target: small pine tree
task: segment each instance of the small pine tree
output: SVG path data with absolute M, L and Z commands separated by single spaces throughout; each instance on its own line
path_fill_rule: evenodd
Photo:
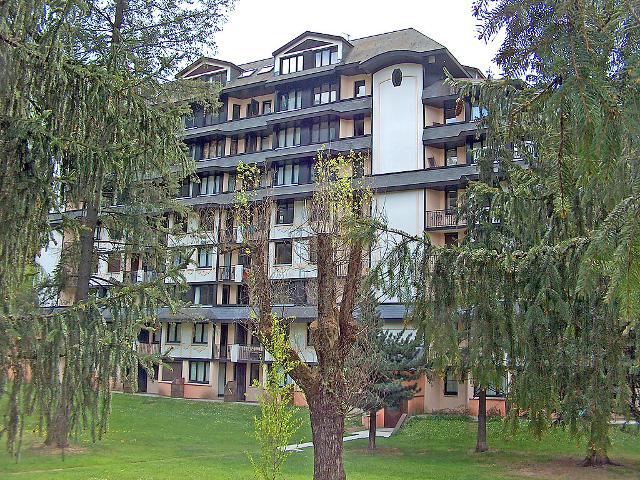
M 368 295 L 362 302 L 359 321 L 361 329 L 361 333 L 354 349 L 350 364 L 351 369 L 367 369 L 358 377 L 366 379 L 356 406 L 369 413 L 369 450 L 374 450 L 377 426 L 376 421 L 377 411 L 387 407 L 399 407 L 403 401 L 411 398 L 417 389 L 416 379 L 420 356 L 420 341 L 404 329 L 398 332 L 384 331 L 383 322 L 377 310 L 377 305 L 372 295 Z

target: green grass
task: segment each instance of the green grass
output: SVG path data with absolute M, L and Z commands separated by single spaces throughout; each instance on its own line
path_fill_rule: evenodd
M 257 410 L 256 406 L 175 400 L 171 399 L 117 394 L 114 399 L 109 431 L 105 439 L 94 444 L 83 438 L 63 459 L 59 454 L 43 451 L 40 438 L 26 433 L 22 459 L 17 463 L 4 452 L 0 454 L 0 479 L 129 479 L 142 480 L 165 479 L 249 479 L 253 476 L 245 453 L 254 449 L 252 434 L 252 419 Z M 489 441 L 492 451 L 482 455 L 473 454 L 475 424 L 463 418 L 413 418 L 394 439 L 378 439 L 379 451 L 371 456 L 366 450 L 366 441 L 349 442 L 345 447 L 345 463 L 349 479 L 369 480 L 414 479 L 474 479 L 565 478 L 569 479 L 640 478 L 640 436 L 616 430 L 611 455 L 625 466 L 595 471 L 574 467 L 584 451 L 562 431 L 553 432 L 539 443 L 524 431 L 513 437 L 502 432 L 502 423 L 495 421 L 489 423 Z M 307 450 L 289 457 L 283 479 L 309 479 L 312 475 L 312 450 Z M 309 430 L 307 425 L 300 437 L 309 438 Z

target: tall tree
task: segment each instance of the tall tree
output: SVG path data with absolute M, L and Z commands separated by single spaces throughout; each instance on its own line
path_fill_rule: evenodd
M 0 235 L 0 290 L 9 292 L 41 246 L 45 245 L 50 230 L 49 213 L 60 213 L 65 245 L 61 269 L 72 305 L 66 311 L 34 314 L 28 322 L 14 314 L 3 318 L 3 329 L 10 340 L 5 347 L 19 352 L 28 366 L 33 378 L 28 390 L 35 400 L 18 404 L 16 388 L 24 382 L 12 382 L 12 413 L 27 414 L 35 404 L 51 443 L 66 447 L 70 431 L 84 425 L 100 435 L 106 427 L 111 378 L 138 365 L 131 348 L 138 330 L 153 318 L 158 305 L 173 305 L 164 277 L 180 282 L 175 271 L 164 271 L 168 249 L 158 239 L 168 232 L 161 218 L 167 209 L 180 208 L 171 201 L 177 189 L 176 176 L 186 176 L 192 169 L 179 138 L 185 108 L 175 99 L 197 97 L 208 103 L 215 103 L 216 88 L 181 82 L 165 82 L 183 60 L 189 60 L 219 27 L 231 2 L 224 0 L 207 0 L 191 5 L 180 2 L 45 0 L 27 3 L 11 0 L 0 5 L 0 62 L 4 73 L 0 82 L 0 161 L 2 165 L 0 176 L 0 219 L 5 227 Z M 100 222 L 110 229 L 110 244 L 130 257 L 143 254 L 160 274 L 149 289 L 143 286 L 117 285 L 111 298 L 98 300 L 89 296 L 97 247 L 95 237 Z M 41 341 L 26 344 L 23 335 L 14 335 L 16 325 Z M 10 448 L 15 445 L 16 436 L 8 436 Z
M 296 235 L 309 238 L 309 249 L 316 251 L 317 320 L 312 323 L 311 335 L 317 358 L 317 365 L 305 364 L 292 346 L 287 353 L 295 365 L 290 375 L 304 393 L 309 407 L 314 447 L 314 478 L 318 480 L 343 480 L 345 476 L 342 458 L 342 439 L 345 416 L 350 407 L 350 384 L 345 375 L 346 360 L 354 344 L 358 327 L 353 314 L 363 273 L 363 260 L 372 236 L 367 216 L 370 194 L 352 174 L 354 164 L 365 160 L 359 155 L 329 157 L 321 151 L 315 165 L 315 188 L 304 224 L 296 228 Z M 273 201 L 268 194 L 259 194 L 251 189 L 259 184 L 261 173 L 256 167 L 247 167 L 241 174 L 242 188 L 238 195 L 237 213 L 243 233 L 244 242 L 251 255 L 251 267 L 249 283 L 250 302 L 256 313 L 256 324 L 260 337 L 266 340 L 266 347 L 274 334 L 272 318 L 273 296 L 269 258 Z M 338 278 L 338 268 L 346 274 L 346 280 Z
M 452 82 L 462 98 L 471 98 L 490 112 L 481 125 L 487 128 L 487 141 L 479 162 L 480 180 L 467 188 L 467 222 L 472 241 L 465 241 L 454 256 L 455 271 L 463 275 L 443 290 L 460 295 L 460 302 L 452 298 L 451 305 L 468 303 L 464 289 L 464 271 L 474 272 L 476 286 L 484 285 L 483 306 L 494 304 L 495 310 L 465 308 L 470 315 L 501 313 L 493 324 L 509 343 L 499 341 L 512 376 L 510 396 L 514 426 L 520 413 L 527 412 L 533 430 L 542 435 L 554 412 L 573 433 L 587 439 L 586 465 L 607 464 L 611 413 L 628 413 L 628 373 L 638 366 L 637 354 L 629 363 L 629 343 L 637 344 L 638 288 L 639 201 L 638 176 L 640 25 L 637 5 L 628 1 L 613 2 L 600 0 L 546 2 L 502 0 L 478 0 L 474 10 L 481 23 L 481 39 L 506 35 L 495 59 L 506 78 L 482 83 Z M 412 276 L 415 286 L 440 282 L 439 276 L 415 270 Z M 427 258 L 434 250 L 423 246 L 422 270 L 433 273 L 443 255 L 440 251 L 429 266 Z M 426 294 L 417 307 L 442 300 Z M 433 325 L 439 329 L 443 323 L 435 315 Z M 494 349 L 483 340 L 483 348 Z

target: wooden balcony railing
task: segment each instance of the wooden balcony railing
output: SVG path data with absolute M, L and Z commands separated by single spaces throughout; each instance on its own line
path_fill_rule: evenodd
M 139 343 L 137 346 L 137 352 L 142 355 L 155 355 L 160 353 L 160 343 Z
M 461 227 L 466 225 L 466 220 L 456 212 L 449 210 L 434 210 L 432 211 L 427 211 L 425 218 L 425 228 L 427 229 L 452 228 Z

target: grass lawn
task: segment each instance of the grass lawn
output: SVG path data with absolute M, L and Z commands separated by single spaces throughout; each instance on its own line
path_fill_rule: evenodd
M 163 398 L 115 394 L 109 431 L 105 439 L 95 444 L 83 439 L 62 458 L 60 454 L 42 450 L 40 438 L 26 433 L 22 459 L 17 463 L 4 452 L 0 453 L 0 479 L 130 479 L 141 480 L 164 479 L 252 479 L 252 472 L 245 453 L 255 448 L 252 437 L 252 417 L 258 412 L 256 406 L 176 400 Z M 482 455 L 473 454 L 475 424 L 468 420 L 452 418 L 417 418 L 410 421 L 396 437 L 378 440 L 379 451 L 373 456 L 366 451 L 366 440 L 346 443 L 345 462 L 349 480 L 433 479 L 437 480 L 488 479 L 636 479 L 640 479 L 640 436 L 620 431 L 615 432 L 611 458 L 623 465 L 604 469 L 587 469 L 575 466 L 583 454 L 583 448 L 571 441 L 565 433 L 559 431 L 551 433 L 540 444 L 523 431 L 513 438 L 501 432 L 502 424 L 497 421 L 489 423 L 489 441 L 492 451 Z M 284 479 L 309 479 L 312 475 L 312 450 L 291 455 L 285 468 Z M 307 440 L 310 435 L 308 428 L 300 434 Z

